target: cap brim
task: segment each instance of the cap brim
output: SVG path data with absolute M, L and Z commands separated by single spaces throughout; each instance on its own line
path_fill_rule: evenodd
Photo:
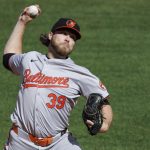
M 69 28 L 68 26 L 62 26 L 57 28 L 56 27 L 55 31 L 61 29 L 69 29 L 67 30 L 71 31 L 76 35 L 77 39 L 80 39 L 81 38 L 81 34 L 80 33 L 77 29 L 73 28 Z

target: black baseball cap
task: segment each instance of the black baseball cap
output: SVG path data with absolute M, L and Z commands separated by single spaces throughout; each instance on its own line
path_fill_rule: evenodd
M 53 31 L 53 33 L 58 30 L 62 29 L 66 29 L 70 31 L 76 35 L 77 39 L 77 40 L 81 38 L 80 29 L 79 24 L 78 26 L 77 22 L 72 19 L 68 18 L 60 18 L 53 26 L 51 30 L 52 33 Z

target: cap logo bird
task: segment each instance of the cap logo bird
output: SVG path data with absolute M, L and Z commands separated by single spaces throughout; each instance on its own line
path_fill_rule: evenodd
M 69 28 L 73 28 L 76 24 L 73 20 L 67 20 L 66 24 Z

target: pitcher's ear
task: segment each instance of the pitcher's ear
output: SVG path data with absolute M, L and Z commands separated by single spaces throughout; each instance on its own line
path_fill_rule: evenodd
M 53 33 L 51 32 L 47 34 L 49 35 L 48 36 L 48 37 L 50 41 L 53 35 Z

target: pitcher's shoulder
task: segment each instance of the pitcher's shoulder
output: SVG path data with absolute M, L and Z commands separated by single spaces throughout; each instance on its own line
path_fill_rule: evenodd
M 92 74 L 89 69 L 85 67 L 74 63 L 73 66 L 76 71 L 81 72 L 79 73 L 84 75 L 87 74 L 92 75 Z
M 38 58 L 44 54 L 39 53 L 41 52 L 33 51 L 31 51 L 26 53 L 25 52 L 24 59 L 33 59 Z
M 27 52 L 26 55 L 29 56 L 37 56 L 42 55 L 40 52 L 36 51 L 29 51 L 31 52 Z

